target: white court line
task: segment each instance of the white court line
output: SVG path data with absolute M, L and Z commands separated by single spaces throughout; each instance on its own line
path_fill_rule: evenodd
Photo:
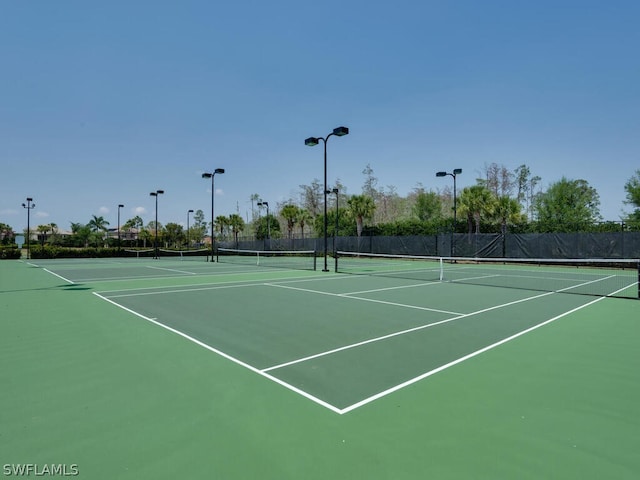
M 304 292 L 350 299 L 354 300 L 363 301 L 388 305 L 424 311 L 428 311 L 453 315 L 461 315 L 463 313 L 418 306 L 387 301 L 351 296 L 354 294 L 340 294 L 296 287 L 295 287 L 273 283 L 264 283 L 264 285 L 279 288 L 295 290 Z
M 512 340 L 563 317 L 602 300 L 607 297 L 600 297 L 596 299 L 520 332 L 469 354 L 386 390 L 339 410 L 340 415 L 346 413 L 419 381 L 430 376 Z M 555 294 L 576 287 L 572 286 L 553 292 L 547 292 L 534 296 L 481 310 L 442 321 L 433 323 L 361 342 L 311 356 L 263 369 L 266 372 L 329 354 L 385 339 L 457 320 L 500 308 Z M 629 287 L 624 287 L 608 295 L 613 295 Z M 581 285 L 593 283 L 601 279 L 587 282 Z
M 115 277 L 107 278 L 93 278 L 77 280 L 75 281 L 91 282 L 96 283 L 124 282 L 129 280 L 146 279 L 152 280 L 159 279 L 188 278 L 183 275 L 168 275 L 166 276 L 158 277 L 138 276 Z M 218 277 L 243 275 L 247 273 L 256 274 L 274 274 L 273 270 L 266 271 L 262 268 L 254 270 L 240 272 L 236 271 L 211 273 L 195 273 L 199 278 L 208 277 Z M 311 278 L 308 276 L 304 276 L 300 277 L 283 277 L 283 280 L 307 279 Z M 160 287 L 143 287 L 141 288 L 135 288 L 134 290 L 154 289 Z M 301 272 L 298 270 L 293 270 L 279 269 L 280 272 Z M 236 280 L 238 281 L 227 282 L 225 283 L 243 282 L 247 282 L 247 280 Z M 336 279 L 343 278 L 336 275 L 331 277 Z M 257 282 L 262 282 L 266 280 L 254 280 Z M 272 281 L 280 281 L 277 277 Z M 125 291 L 129 291 L 133 289 L 121 289 Z M 110 290 L 113 291 L 120 291 L 118 290 Z
M 43 268 L 44 271 L 48 272 L 48 273 L 57 277 L 71 284 L 75 284 L 76 283 L 58 274 L 51 271 L 46 268 Z
M 535 299 L 554 294 L 556 292 L 545 292 L 545 293 L 495 306 L 465 314 L 456 314 L 456 316 L 451 318 L 423 325 L 385 335 L 360 342 L 348 345 L 331 350 L 270 367 L 263 369 L 263 371 L 270 371 L 295 364 L 341 351 L 358 347 L 363 345 L 380 341 L 397 336 L 406 334 L 459 320 L 497 309 L 505 307 Z
M 197 275 L 195 274 L 197 273 L 180 270 L 168 268 L 151 266 L 146 266 L 147 268 L 161 270 L 174 272 L 186 274 L 191 275 Z
M 466 314 L 451 312 L 450 313 L 457 316 L 448 319 L 431 323 L 363 341 L 306 357 L 263 369 L 263 371 L 269 371 L 273 370 L 330 354 L 386 339 L 443 324 L 501 308 L 562 292 L 577 287 L 573 286 L 556 291 L 547 292 L 537 295 L 490 307 Z M 312 293 L 318 293 L 331 295 L 358 300 L 373 301 L 398 306 L 411 308 L 413 306 L 407 305 L 348 296 L 343 296 L 346 294 L 330 294 L 326 292 L 317 291 L 279 285 L 271 285 L 283 288 L 288 288 L 305 291 Z M 602 280 L 598 279 L 580 284 L 585 285 L 589 284 Z M 614 294 L 629 287 L 625 287 L 613 293 Z M 447 312 L 438 310 L 427 309 L 443 313 Z M 419 307 L 425 309 L 424 307 Z
M 262 286 L 262 283 L 252 283 L 250 284 L 242 284 L 210 286 L 196 288 L 192 288 L 192 286 L 188 286 L 184 289 L 168 290 L 162 290 L 150 292 L 136 293 L 132 293 L 128 294 L 126 293 L 114 295 L 108 295 L 108 298 L 118 298 L 140 296 L 163 295 L 165 294 L 182 293 L 223 289 L 249 287 Z
M 262 376 L 334 412 L 342 415 L 443 370 L 505 343 L 551 322 L 595 303 L 606 298 L 601 297 L 543 322 L 532 327 L 437 368 L 358 402 L 342 409 L 334 406 L 314 396 L 267 373 L 269 371 L 306 360 L 349 348 L 353 348 L 358 345 L 372 342 L 441 324 L 511 305 L 543 297 L 577 287 L 573 286 L 554 292 L 546 292 L 535 296 L 522 299 L 452 318 L 443 321 L 425 325 L 352 345 L 315 355 L 262 370 L 245 363 L 180 331 L 170 327 L 121 305 L 95 292 L 93 294 L 118 307 L 139 317 L 177 334 L 190 341 Z M 265 285 L 286 288 L 292 288 L 281 285 L 264 283 L 257 283 L 257 285 Z M 327 294 L 326 292 L 307 290 L 309 292 L 319 294 Z M 628 287 L 626 287 L 609 294 L 614 295 Z M 343 297 L 359 300 L 367 300 L 354 297 Z M 408 307 L 406 305 L 398 304 L 398 306 Z M 328 294 L 338 296 L 344 296 L 337 294 Z M 595 282 L 593 281 L 584 283 L 587 284 Z
M 428 281 L 430 282 L 425 282 L 417 284 L 399 286 L 382 288 L 360 291 L 350 292 L 339 294 L 345 296 L 354 295 L 367 293 L 371 293 L 384 291 L 402 289 L 420 287 L 440 284 L 442 282 L 436 281 Z
M 238 280 L 219 283 L 209 283 L 186 285 L 170 285 L 162 287 L 148 287 L 120 289 L 101 291 L 99 293 L 106 295 L 116 292 L 141 292 L 139 293 L 132 293 L 128 296 L 133 296 L 138 295 L 143 296 L 146 294 L 156 294 L 156 292 L 145 292 L 145 290 L 157 290 L 163 288 L 181 289 L 182 290 L 168 291 L 171 293 L 188 292 L 192 289 L 199 290 L 206 287 L 210 287 L 213 289 L 236 284 L 242 284 L 242 286 L 266 285 L 266 282 L 273 283 L 284 282 L 282 283 L 302 282 L 320 280 L 320 278 L 314 279 L 307 276 L 299 277 L 284 277 L 281 279 L 276 278 L 272 279 L 242 280 Z M 343 278 L 342 276 L 336 276 L 330 278 L 337 280 Z M 323 277 L 322 280 L 327 280 L 329 277 Z M 263 269 L 259 271 L 265 273 Z M 159 278 L 168 278 L 166 277 L 156 277 Z M 186 278 L 184 277 L 176 277 L 179 278 Z
M 434 285 L 438 285 L 444 283 L 438 280 L 431 281 L 417 284 L 383 288 L 378 289 L 374 289 L 362 291 L 350 292 L 339 294 L 345 296 L 377 292 L 398 289 L 410 288 L 426 286 Z M 450 282 L 452 283 L 486 278 L 493 278 L 499 275 L 483 275 L 485 276 L 474 277 L 470 277 Z M 445 282 L 449 282 L 446 279 Z
M 578 288 L 582 286 L 607 280 L 611 278 L 615 278 L 617 276 L 615 275 L 611 275 L 606 277 L 596 279 L 588 282 L 585 282 L 581 284 L 573 286 L 567 287 L 561 290 L 562 291 L 566 291 L 570 290 L 574 288 Z M 614 294 L 623 290 L 627 288 L 628 287 L 625 287 L 621 289 L 608 295 L 614 295 Z
M 340 410 L 339 414 L 344 414 L 367 404 L 408 386 L 444 370 L 506 343 L 548 324 L 600 301 L 608 297 L 599 297 L 592 301 L 570 310 L 515 334 L 462 357 L 423 374 L 393 387 L 378 393 Z M 620 291 L 624 290 L 624 288 L 610 294 L 614 295 Z
M 232 288 L 263 286 L 277 286 L 270 283 L 266 283 L 262 280 L 255 280 L 257 281 L 246 282 L 248 281 L 228 282 L 225 284 L 209 284 L 201 286 L 192 285 L 184 286 L 184 288 L 180 288 L 181 286 L 170 287 L 176 289 L 172 290 L 160 290 L 149 292 L 131 293 L 126 293 L 114 295 L 110 295 L 111 292 L 118 291 L 131 291 L 129 290 L 117 290 L 106 292 L 101 292 L 108 296 L 108 298 L 114 298 L 155 295 L 179 293 L 187 292 L 204 291 Z M 145 287 L 147 288 L 156 289 L 167 288 L 169 287 Z M 287 282 L 291 282 L 293 280 L 287 280 Z M 137 289 L 132 290 L 135 292 Z
M 340 413 L 340 409 L 302 390 L 260 370 L 244 362 L 182 332 L 160 322 L 153 318 L 148 317 L 115 302 L 95 292 L 91 292 L 96 296 L 128 312 L 167 330 L 180 336 L 194 343 L 199 346 L 208 350 L 247 369 L 280 385 L 320 405 L 336 413 Z

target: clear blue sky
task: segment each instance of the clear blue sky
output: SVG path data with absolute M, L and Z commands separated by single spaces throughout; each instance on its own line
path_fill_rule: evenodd
M 26 211 L 20 206 L 27 196 L 34 197 L 33 224 L 54 223 L 67 230 L 71 222 L 87 223 L 93 214 L 104 216 L 115 228 L 118 203 L 123 203 L 122 222 L 140 213 L 146 223 L 154 219 L 154 201 L 148 192 L 165 189 L 159 201 L 159 222 L 186 223 L 187 209 L 203 209 L 209 221 L 211 183 L 201 178 L 201 172 L 224 167 L 227 173 L 216 177 L 216 214 L 250 213 L 249 195 L 256 193 L 272 205 L 299 194 L 298 186 L 323 177 L 322 145 L 311 149 L 303 144 L 306 137 L 326 135 L 339 125 L 349 126 L 350 136 L 329 139 L 329 184 L 339 178 L 351 194 L 361 192 L 364 166 L 370 164 L 381 186 L 393 185 L 404 196 L 420 182 L 428 189 L 443 188 L 451 178 L 435 178 L 436 170 L 462 168 L 458 188 L 473 184 L 486 164 L 528 165 L 545 187 L 563 177 L 586 180 L 599 191 L 603 217 L 616 221 L 625 209 L 623 185 L 640 165 L 640 1 L 455 0 L 337 1 L 162 1 L 0 0 L 0 221 L 21 232 L 26 226 Z

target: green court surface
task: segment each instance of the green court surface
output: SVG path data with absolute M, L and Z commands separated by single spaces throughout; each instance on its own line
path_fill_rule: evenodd
M 640 302 L 636 300 L 468 283 L 271 268 L 266 265 L 209 263 L 200 259 L 119 259 L 0 261 L 0 460 L 4 475 L 17 465 L 75 465 L 81 479 L 251 479 L 416 479 L 636 479 L 640 470 L 640 376 Z M 556 288 L 578 290 L 587 283 L 581 276 L 573 286 Z M 634 292 L 636 278 L 629 276 L 627 291 Z

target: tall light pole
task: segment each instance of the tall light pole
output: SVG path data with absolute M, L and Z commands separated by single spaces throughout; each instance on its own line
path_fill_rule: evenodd
M 323 271 L 325 272 L 329 271 L 327 267 L 327 252 L 328 248 L 327 223 L 327 142 L 330 137 L 334 135 L 340 137 L 349 134 L 349 128 L 343 126 L 334 128 L 333 132 L 324 137 L 310 137 L 305 140 L 305 146 L 314 146 L 318 145 L 319 141 L 322 140 L 324 145 L 324 267 Z
M 268 247 L 269 251 L 271 246 L 270 239 L 270 221 L 269 210 L 269 206 L 268 202 L 260 200 L 257 204 L 258 207 L 262 207 L 262 206 L 266 207 L 267 211 L 267 231 Z
M 336 263 L 336 269 L 337 267 L 337 237 L 339 225 L 339 189 L 334 187 L 331 191 L 327 190 L 325 193 L 327 194 L 332 193 L 336 195 L 336 205 L 335 226 L 333 238 L 334 259 Z
M 211 262 L 214 262 L 215 257 L 214 238 L 214 200 L 215 194 L 214 179 L 216 174 L 225 174 L 225 169 L 221 168 L 217 168 L 211 173 L 203 173 L 201 178 L 211 178 L 211 234 Z
M 189 209 L 187 212 L 187 249 L 189 248 L 190 244 L 189 221 L 189 214 L 194 212 L 194 210 L 193 209 Z
M 36 207 L 32 197 L 26 197 L 27 203 L 22 203 L 23 208 L 27 209 L 27 236 L 26 240 L 27 246 L 27 259 L 30 259 L 30 210 Z
M 156 190 L 155 192 L 151 192 L 149 195 L 155 197 L 155 237 L 154 246 L 155 254 L 154 258 L 159 260 L 158 247 L 158 195 L 164 194 L 164 190 Z
M 118 237 L 118 249 L 121 249 L 121 242 L 120 223 L 120 209 L 124 207 L 124 205 L 123 204 L 119 204 L 118 207 L 118 217 L 117 215 L 118 223 L 118 231 L 117 229 Z
M 437 177 L 452 176 L 454 181 L 454 219 L 452 232 L 451 237 L 451 255 L 455 257 L 455 247 L 454 236 L 457 229 L 457 205 L 456 182 L 456 176 L 462 173 L 462 169 L 457 168 L 451 173 L 444 171 L 437 172 L 436 175 Z

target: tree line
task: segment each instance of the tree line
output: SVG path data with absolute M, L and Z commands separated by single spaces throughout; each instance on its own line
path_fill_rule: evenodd
M 339 180 L 328 189 L 327 234 L 345 236 L 368 234 L 379 235 L 408 235 L 433 234 L 454 231 L 461 233 L 487 233 L 564 232 L 640 230 L 640 170 L 636 170 L 622 187 L 626 193 L 626 204 L 634 209 L 618 221 L 605 221 L 600 214 L 600 198 L 596 189 L 583 179 L 571 179 L 564 177 L 543 189 L 541 177 L 534 175 L 528 165 L 521 165 L 512 171 L 500 164 L 493 163 L 485 166 L 480 178 L 475 178 L 475 184 L 458 190 L 455 200 L 452 185 L 446 185 L 436 190 L 427 190 L 419 183 L 408 196 L 400 196 L 394 186 L 382 187 L 369 164 L 363 169 L 364 180 L 361 194 L 351 195 Z M 308 185 L 300 185 L 299 199 L 290 199 L 278 206 L 279 215 L 270 219 L 271 226 L 282 224 L 288 236 L 323 235 L 325 222 L 323 209 L 324 190 L 319 180 L 315 179 Z M 255 232 L 259 239 L 265 237 L 265 219 L 258 218 Z
M 633 209 L 618 222 L 604 222 L 599 210 L 600 200 L 598 193 L 586 180 L 562 178 L 543 189 L 540 176 L 533 175 L 528 165 L 521 165 L 512 171 L 503 165 L 492 163 L 484 167 L 481 178 L 477 178 L 475 184 L 464 188 L 454 197 L 451 184 L 428 192 L 420 183 L 406 196 L 400 196 L 394 186 L 381 187 L 370 164 L 363 169 L 364 180 L 361 194 L 350 195 L 339 179 L 327 191 L 327 234 L 340 236 L 369 235 L 413 235 L 442 233 L 454 230 L 459 233 L 514 232 L 576 232 L 581 231 L 640 230 L 640 168 L 621 186 L 626 194 L 625 204 Z M 324 213 L 324 189 L 319 180 L 315 179 L 308 185 L 300 185 L 298 198 L 279 203 L 273 213 L 263 214 L 267 202 L 261 202 L 259 193 L 250 196 L 252 206 L 251 219 L 246 221 L 238 214 L 216 217 L 213 227 L 216 239 L 237 242 L 241 235 L 258 239 L 288 237 L 323 236 L 325 224 Z M 120 245 L 131 247 L 150 247 L 157 242 L 167 248 L 201 248 L 212 230 L 211 222 L 206 222 L 204 212 L 198 209 L 193 216 L 194 222 L 188 229 L 172 221 L 164 225 L 150 221 L 145 225 L 140 215 L 129 219 L 121 226 Z M 55 223 L 38 225 L 32 233 L 37 232 L 40 243 L 80 247 L 118 246 L 118 235 L 104 217 L 94 215 L 86 224 L 70 222 L 72 236 L 61 236 Z M 0 223 L 0 245 L 14 244 L 16 234 L 8 224 Z

